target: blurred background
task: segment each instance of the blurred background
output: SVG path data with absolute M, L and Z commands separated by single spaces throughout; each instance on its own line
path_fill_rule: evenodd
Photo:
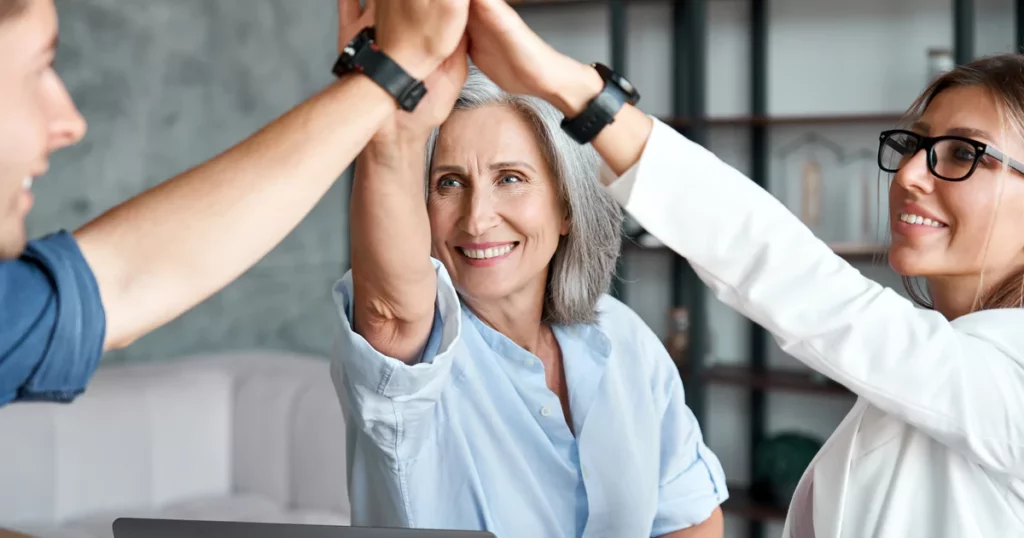
M 641 108 L 666 120 L 772 191 L 838 252 L 875 280 L 903 290 L 884 260 L 886 178 L 879 175 L 875 160 L 878 131 L 891 127 L 935 74 L 977 56 L 1019 50 L 1021 3 L 1010 0 L 666 0 L 536 1 L 516 2 L 525 20 L 555 47 L 582 61 L 608 63 L 631 79 L 642 94 Z M 85 142 L 55 154 L 49 176 L 35 184 L 37 204 L 28 221 L 31 236 L 77 227 L 112 206 L 219 153 L 327 84 L 336 54 L 336 3 L 331 1 L 241 0 L 57 0 L 62 32 L 57 67 L 90 125 Z M 730 479 L 732 498 L 727 504 L 727 537 L 778 536 L 790 490 L 809 458 L 855 402 L 844 389 L 813 376 L 779 350 L 763 331 L 716 301 L 682 261 L 630 224 L 615 292 L 647 321 L 669 346 L 685 380 L 687 398 Z M 105 358 L 105 364 L 167 362 L 199 353 L 260 349 L 328 357 L 338 319 L 330 287 L 348 268 L 348 179 L 346 175 L 287 240 L 239 280 L 172 324 Z

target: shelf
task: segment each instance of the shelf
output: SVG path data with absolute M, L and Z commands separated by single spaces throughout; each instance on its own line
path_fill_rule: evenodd
M 781 370 L 770 370 L 762 374 L 758 374 L 748 367 L 740 365 L 719 365 L 706 369 L 702 376 L 707 382 L 716 384 L 741 386 L 753 389 L 770 390 L 815 394 L 838 395 L 853 395 L 850 391 L 843 386 L 829 380 L 821 380 L 814 377 L 808 372 Z
M 788 510 L 773 505 L 762 503 L 753 499 L 745 488 L 731 485 L 728 485 L 730 497 L 722 505 L 723 512 L 740 516 L 752 520 L 764 522 L 781 522 L 785 520 Z
M 889 248 L 885 245 L 879 245 L 864 243 L 834 243 L 829 245 L 836 254 L 849 261 L 872 261 L 882 258 L 887 252 Z M 633 250 L 662 251 L 668 251 L 669 249 L 663 245 L 654 247 L 649 247 L 638 244 L 635 238 L 625 238 L 622 243 L 623 247 Z
M 507 0 L 508 3 L 514 7 L 549 6 L 580 4 L 595 4 L 608 5 L 610 0 Z M 622 0 L 622 4 L 636 4 L 646 2 L 665 1 L 663 0 Z
M 709 126 L 764 126 L 787 125 L 816 125 L 839 124 L 881 124 L 894 125 L 903 119 L 902 113 L 884 113 L 882 114 L 811 115 L 781 116 L 746 116 L 705 118 L 704 123 Z M 668 117 L 660 120 L 675 128 L 687 127 L 694 122 L 691 118 Z
M 601 0 L 508 0 L 508 3 L 514 7 L 527 6 L 559 5 L 570 4 L 593 3 L 599 2 Z
M 888 245 L 883 245 L 860 243 L 834 243 L 829 245 L 835 253 L 844 259 L 851 260 L 871 261 L 884 257 L 888 251 Z

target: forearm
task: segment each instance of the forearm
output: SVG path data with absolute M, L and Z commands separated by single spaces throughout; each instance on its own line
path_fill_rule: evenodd
M 393 99 L 366 77 L 357 76 L 338 81 L 244 141 L 215 158 L 164 183 L 116 207 L 74 233 L 97 279 L 107 316 L 106 349 L 120 347 L 167 322 L 224 287 L 268 253 L 308 214 L 385 120 L 397 109 Z
M 614 118 L 614 122 L 603 128 L 591 143 L 609 167 L 618 175 L 622 175 L 638 162 L 642 154 L 653 127 L 653 121 L 643 112 L 631 105 L 625 104 Z M 603 87 L 603 82 L 595 69 L 567 58 L 567 68 L 561 71 L 566 74 L 564 81 L 545 91 L 543 97 L 568 117 L 574 117 L 581 113 L 592 99 L 600 93 Z
M 662 536 L 659 538 L 722 538 L 724 534 L 724 519 L 721 508 L 716 508 L 708 519 L 697 525 L 683 529 Z
M 417 358 L 428 335 L 433 317 L 436 288 L 436 273 L 430 259 L 431 243 L 430 226 L 425 199 L 424 161 L 426 137 L 415 136 L 402 140 L 395 139 L 371 143 L 357 161 L 350 213 L 354 304 L 354 329 L 381 353 L 407 362 Z

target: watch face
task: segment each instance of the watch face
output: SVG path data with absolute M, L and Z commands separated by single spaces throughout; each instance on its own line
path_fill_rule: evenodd
M 634 85 L 622 75 L 614 71 L 610 68 L 600 63 L 596 63 L 592 64 L 603 79 L 612 83 L 619 87 L 623 92 L 627 94 L 629 103 L 635 105 L 640 99 L 640 95 Z
M 621 88 L 628 93 L 632 94 L 636 91 L 632 84 L 623 76 L 619 76 L 617 81 Z

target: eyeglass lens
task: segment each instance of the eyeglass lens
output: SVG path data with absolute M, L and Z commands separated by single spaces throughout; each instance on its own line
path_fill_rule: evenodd
M 932 173 L 942 178 L 953 180 L 961 179 L 970 174 L 977 158 L 977 150 L 973 145 L 963 140 L 951 139 L 941 139 L 933 144 L 928 155 L 928 164 Z M 895 172 L 912 159 L 917 153 L 920 148 L 920 139 L 913 135 L 906 133 L 891 133 L 883 143 L 880 158 L 880 163 L 887 172 Z

